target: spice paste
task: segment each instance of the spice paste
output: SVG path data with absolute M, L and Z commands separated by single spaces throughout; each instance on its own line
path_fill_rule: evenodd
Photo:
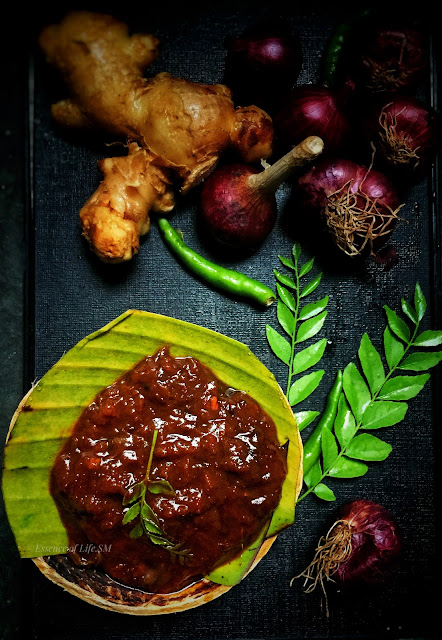
M 99 567 L 119 582 L 155 593 L 168 593 L 177 591 L 208 573 L 217 565 L 233 557 L 255 539 L 279 502 L 282 484 L 286 473 L 286 454 L 278 442 L 275 424 L 254 399 L 242 392 L 228 387 L 206 366 L 194 357 L 171 357 L 168 346 L 144 359 L 117 381 L 100 392 L 79 418 L 71 435 L 56 458 L 51 475 L 51 491 L 69 535 L 69 556 L 76 564 Z M 148 534 L 132 539 L 130 533 L 138 520 L 123 524 L 123 518 L 130 506 L 122 503 L 135 484 L 143 481 L 149 461 L 154 430 L 158 432 L 153 450 L 149 481 L 168 481 L 175 494 L 154 494 L 146 491 L 146 501 L 155 513 L 161 528 L 167 538 L 185 549 L 185 555 L 177 555 L 150 540 Z

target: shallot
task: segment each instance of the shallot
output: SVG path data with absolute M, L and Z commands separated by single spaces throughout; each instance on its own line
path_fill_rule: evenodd
M 312 592 L 319 584 L 325 594 L 324 580 L 333 581 L 342 586 L 380 583 L 385 580 L 396 566 L 400 557 L 402 548 L 402 535 L 394 518 L 386 508 L 370 500 L 357 499 L 344 506 L 337 521 L 332 525 L 327 534 L 320 539 L 312 562 L 298 577 L 305 578 L 306 593 Z
M 277 216 L 277 208 L 275 192 L 281 183 L 294 169 L 304 167 L 322 152 L 323 144 L 321 138 L 312 136 L 305 140 L 276 162 L 261 172 L 252 165 L 240 164 L 226 165 L 215 170 L 206 180 L 202 189 L 200 207 L 202 219 L 211 236 L 218 242 L 234 248 L 247 249 L 257 247 L 272 230 Z
M 294 88 L 274 118 L 274 123 L 278 144 L 283 148 L 295 145 L 308 135 L 318 135 L 323 139 L 326 152 L 330 154 L 336 152 L 346 141 L 350 133 L 351 127 L 348 109 L 354 86 L 349 82 L 344 86 L 336 89 L 318 85 L 301 85 Z
M 428 60 L 425 44 L 424 35 L 420 30 L 408 27 L 379 27 L 360 38 L 359 52 L 354 54 L 355 81 L 358 86 L 363 87 L 374 93 L 388 93 L 401 92 L 415 89 L 422 80 L 428 66 Z
M 302 63 L 302 51 L 300 41 L 297 35 L 289 30 L 284 24 L 276 21 L 254 24 L 237 37 L 233 36 L 226 39 L 225 44 L 227 52 L 225 62 L 225 82 L 232 89 L 235 102 L 239 103 L 249 100 L 271 111 L 285 93 L 293 87 L 298 77 Z
M 363 127 L 366 137 L 373 143 L 376 150 L 376 161 L 380 162 L 399 177 L 412 178 L 421 178 L 429 171 L 432 162 L 437 152 L 442 146 L 442 125 L 439 115 L 433 110 L 428 108 L 420 101 L 411 97 L 398 96 L 372 110 L 368 117 L 364 119 Z
M 314 579 L 314 587 L 324 579 L 333 580 L 342 584 L 375 583 L 382 581 L 389 573 L 399 558 L 402 546 L 402 538 L 398 526 L 389 511 L 384 507 L 370 500 L 358 499 L 346 504 L 341 511 L 340 517 L 331 527 L 325 537 L 321 538 L 312 562 L 302 575 L 308 580 Z
M 383 173 L 360 165 L 352 161 L 343 159 L 331 160 L 324 159 L 300 177 L 298 181 L 299 200 L 306 210 L 319 213 L 325 221 L 327 227 L 337 247 L 350 257 L 362 254 L 367 248 L 372 255 L 388 238 L 392 232 L 398 219 L 398 212 L 401 207 L 396 189 L 392 183 Z

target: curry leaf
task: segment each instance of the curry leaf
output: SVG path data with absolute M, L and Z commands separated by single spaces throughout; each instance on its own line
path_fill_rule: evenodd
M 295 319 L 292 313 L 288 307 L 280 300 L 278 300 L 277 305 L 277 316 L 279 323 L 284 330 L 287 334 L 292 335 L 295 329 Z
M 321 413 L 317 411 L 302 411 L 300 412 L 294 413 L 294 415 L 299 431 L 301 431 L 314 421 L 317 416 Z
M 387 326 L 384 332 L 384 345 L 385 355 L 387 362 L 390 369 L 394 369 L 398 364 L 404 356 L 405 348 L 402 342 L 398 340 L 389 327 Z
M 142 518 L 142 524 L 145 530 L 148 534 L 150 533 L 161 536 L 163 535 L 163 533 L 161 529 L 157 524 L 150 520 L 146 518 Z
M 291 406 L 293 406 L 303 401 L 316 390 L 325 372 L 324 370 L 320 370 L 306 375 L 296 380 L 292 385 L 289 391 L 288 399 Z
M 413 346 L 426 347 L 433 347 L 438 346 L 442 344 L 442 331 L 430 330 L 422 332 L 420 335 L 417 336 L 413 343 Z
M 321 312 L 325 309 L 327 305 L 329 300 L 329 296 L 326 296 L 320 300 L 316 302 L 305 305 L 301 310 L 299 314 L 299 320 L 306 320 L 315 316 Z
M 404 361 L 400 364 L 398 368 L 402 370 L 424 371 L 437 365 L 442 359 L 442 352 L 416 352 L 406 357 Z
M 156 524 L 158 525 L 159 524 L 158 517 L 150 506 L 151 505 L 147 504 L 145 501 L 142 503 L 141 510 L 141 516 L 145 519 L 150 520 Z
M 266 330 L 267 338 L 270 346 L 275 355 L 283 362 L 288 365 L 290 361 L 291 355 L 291 346 L 289 342 L 275 330 L 271 326 L 267 325 Z
M 323 311 L 318 315 L 305 321 L 299 326 L 296 337 L 296 342 L 303 342 L 317 334 L 321 329 L 324 323 L 328 311 Z
M 370 340 L 369 336 L 365 333 L 362 337 L 358 353 L 362 369 L 369 385 L 370 389 L 373 394 L 379 390 L 385 379 L 385 374 L 383 365 L 380 356 Z
M 408 408 L 407 404 L 403 402 L 395 402 L 384 400 L 378 400 L 369 404 L 363 414 L 362 419 L 362 424 L 365 429 L 377 429 L 392 426 L 403 420 Z
M 328 301 L 328 296 L 301 309 L 300 301 L 303 296 L 307 296 L 319 285 L 322 274 L 318 275 L 300 291 L 300 278 L 310 273 L 314 264 L 314 257 L 302 266 L 298 264 L 301 254 L 301 246 L 296 242 L 292 250 L 294 261 L 279 256 L 281 263 L 292 270 L 291 278 L 283 274 L 275 268 L 274 272 L 278 297 L 277 312 L 277 321 L 289 338 L 278 332 L 269 325 L 265 327 L 270 348 L 274 353 L 288 368 L 286 395 L 292 407 L 305 399 L 317 388 L 324 374 L 323 370 L 306 375 L 295 380 L 295 377 L 317 365 L 324 353 L 327 343 L 325 338 L 299 351 L 295 349 L 296 345 L 304 342 L 315 336 L 323 326 L 327 313 L 326 308 Z M 302 420 L 298 419 L 301 428 L 305 428 L 316 416 L 317 412 L 304 413 Z
M 141 496 L 145 494 L 146 488 L 145 483 L 141 482 L 132 486 L 125 494 L 123 498 L 123 505 L 125 506 L 134 502 L 140 498 Z
M 274 272 L 275 276 L 280 283 L 287 287 L 295 289 L 297 286 L 295 282 L 289 277 L 286 275 L 279 272 L 278 270 L 274 269 Z
M 336 498 L 334 492 L 328 487 L 323 483 L 319 483 L 313 490 L 313 493 L 319 498 L 326 501 L 332 501 L 336 500 Z
M 299 259 L 300 258 L 302 249 L 300 244 L 296 242 L 293 246 L 292 251 L 293 256 L 295 260 L 296 263 Z
M 363 476 L 368 471 L 368 467 L 363 463 L 357 460 L 351 459 L 345 456 L 341 456 L 329 470 L 327 474 L 331 477 L 340 478 L 353 478 Z
M 418 322 L 417 316 L 415 311 L 411 305 L 403 298 L 401 300 L 401 307 L 404 314 L 415 324 L 419 323 Z
M 420 322 L 425 314 L 427 306 L 426 300 L 419 283 L 416 283 L 414 295 L 414 301 L 417 317 Z
M 355 419 L 346 399 L 345 395 L 341 393 L 339 400 L 337 413 L 334 424 L 334 430 L 339 443 L 341 447 L 345 447 L 355 434 L 357 430 L 357 427 Z
M 133 539 L 139 538 L 139 537 L 143 536 L 144 532 L 144 531 L 143 527 L 141 523 L 138 523 L 130 532 L 129 536 Z
M 166 480 L 158 480 L 154 481 L 150 481 L 148 485 L 148 491 L 153 494 L 160 494 L 170 496 L 175 496 L 176 494 L 173 488 L 170 483 Z
M 316 365 L 322 357 L 328 341 L 325 338 L 298 352 L 293 359 L 292 366 L 292 372 L 294 376 Z
M 383 305 L 387 315 L 388 324 L 391 330 L 402 340 L 406 342 L 410 341 L 410 331 L 408 325 L 391 309 L 387 305 Z
M 278 294 L 280 298 L 288 308 L 292 311 L 296 313 L 297 305 L 296 301 L 294 297 L 287 289 L 283 287 L 278 283 L 276 285 Z
M 295 270 L 295 265 L 292 260 L 286 258 L 280 255 L 279 254 L 279 259 L 284 266 L 290 269 Z
M 354 437 L 347 447 L 346 450 L 346 455 L 351 458 L 366 461 L 381 461 L 386 459 L 390 453 L 392 449 L 391 445 L 370 434 L 363 433 Z
M 158 435 L 158 430 L 154 430 L 149 454 L 149 458 L 144 478 L 142 482 L 136 484 L 129 488 L 128 493 L 137 496 L 136 500 L 128 510 L 123 517 L 122 524 L 125 525 L 139 517 L 139 521 L 130 532 L 130 537 L 134 539 L 146 535 L 153 544 L 160 544 L 166 547 L 170 552 L 181 556 L 188 555 L 189 551 L 181 551 L 175 543 L 169 540 L 166 535 L 162 530 L 157 516 L 153 509 L 146 501 L 146 488 L 151 494 L 175 495 L 173 488 L 169 482 L 165 479 L 155 480 L 150 480 L 149 476 L 156 442 Z M 144 485 L 144 490 L 139 490 L 139 485 Z
M 122 524 L 126 524 L 130 522 L 136 518 L 139 514 L 141 509 L 141 505 L 140 502 L 137 502 L 131 506 L 127 511 L 124 516 L 122 522 Z
M 300 295 L 299 293 L 301 299 L 309 295 L 319 286 L 322 276 L 322 274 L 318 274 L 314 279 L 301 290 Z
M 356 419 L 360 420 L 365 409 L 371 400 L 371 394 L 362 376 L 359 372 L 354 363 L 349 363 L 344 370 L 343 375 L 343 386 L 346 397 L 354 414 Z
M 299 276 L 300 278 L 308 274 L 311 270 L 314 264 L 314 258 L 312 258 L 302 266 L 299 271 Z
M 318 459 L 308 472 L 304 476 L 304 481 L 308 487 L 312 487 L 316 485 L 321 481 L 322 477 L 322 470 L 320 460 Z
M 379 395 L 379 399 L 390 400 L 394 400 L 398 401 L 403 400 L 408 400 L 416 396 L 423 388 L 430 377 L 430 373 L 417 376 L 397 376 L 389 379 L 383 386 Z

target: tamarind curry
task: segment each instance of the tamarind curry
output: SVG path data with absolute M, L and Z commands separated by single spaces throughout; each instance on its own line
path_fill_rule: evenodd
M 71 435 L 56 458 L 51 474 L 51 491 L 69 535 L 69 557 L 78 565 L 99 568 L 121 583 L 156 593 L 169 593 L 177 591 L 206 575 L 215 567 L 233 558 L 257 537 L 280 500 L 281 489 L 286 473 L 286 451 L 279 445 L 275 424 L 255 400 L 242 391 L 228 387 L 203 363 L 192 357 L 173 357 L 166 345 L 153 355 L 145 358 L 115 382 L 100 392 L 80 416 Z M 126 515 L 136 502 L 130 492 L 144 484 L 145 505 L 134 519 Z M 153 515 L 144 530 L 141 521 L 143 508 Z

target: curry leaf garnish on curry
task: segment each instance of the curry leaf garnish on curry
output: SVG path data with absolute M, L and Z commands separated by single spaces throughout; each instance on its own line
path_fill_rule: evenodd
M 130 486 L 123 498 L 123 506 L 131 505 L 126 512 L 121 523 L 128 524 L 138 518 L 138 522 L 133 528 L 129 534 L 132 539 L 138 538 L 145 534 L 153 544 L 159 545 L 165 548 L 170 552 L 183 558 L 191 552 L 186 549 L 182 549 L 182 544 L 176 544 L 172 541 L 168 539 L 161 527 L 158 519 L 154 511 L 146 502 L 146 490 L 153 494 L 176 495 L 174 490 L 170 483 L 166 480 L 149 480 L 155 446 L 158 435 L 158 430 L 154 430 L 151 445 L 148 463 L 144 479 L 140 482 Z

